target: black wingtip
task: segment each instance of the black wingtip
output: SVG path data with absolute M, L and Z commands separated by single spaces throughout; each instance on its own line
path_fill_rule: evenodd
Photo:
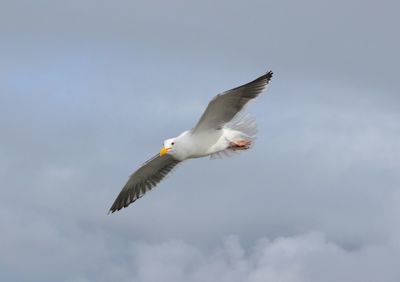
M 265 78 L 267 81 L 267 83 L 270 81 L 273 76 L 273 71 L 269 70 L 271 71 L 269 71 L 262 77 L 266 77 Z
M 267 72 L 263 75 L 262 75 L 254 80 L 242 86 L 244 86 L 249 85 L 255 83 L 255 82 L 264 81 L 266 85 L 267 84 L 268 84 L 271 79 L 273 75 L 273 73 L 271 70 Z M 237 88 L 239 88 L 238 86 Z
M 124 207 L 122 206 L 118 206 L 118 207 L 114 204 L 110 209 L 108 212 L 109 215 L 114 213 L 115 212 L 116 212 L 122 209 Z
M 108 214 L 112 214 L 117 211 L 121 210 L 124 207 L 120 205 L 122 204 L 119 203 L 118 198 L 116 200 L 111 207 L 108 212 Z

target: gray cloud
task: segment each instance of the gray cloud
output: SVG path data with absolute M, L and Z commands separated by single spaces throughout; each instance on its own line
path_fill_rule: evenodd
M 160 281 L 164 280 L 175 281 L 247 281 L 251 282 L 264 281 L 372 281 L 381 280 L 385 281 L 397 281 L 400 273 L 391 271 L 394 264 L 388 263 L 398 257 L 398 249 L 387 246 L 376 247 L 372 246 L 355 251 L 347 251 L 334 243 L 327 241 L 322 233 L 313 233 L 289 237 L 281 237 L 274 240 L 260 239 L 248 252 L 241 246 L 236 237 L 230 237 L 225 240 L 223 246 L 210 250 L 205 251 L 192 245 L 179 242 L 168 242 L 157 245 L 135 245 L 133 264 L 136 273 L 126 281 Z
M 0 210 L 2 237 L 0 241 L 0 281 L 156 281 L 162 280 L 189 281 L 313 281 L 396 281 L 400 229 L 397 223 L 400 212 L 399 176 L 400 138 L 397 67 L 399 63 L 397 2 L 350 1 L 328 2 L 315 1 L 267 3 L 263 1 L 243 2 L 166 3 L 161 1 L 142 2 L 71 1 L 62 5 L 53 1 L 16 1 L 1 4 L 0 17 Z M 204 159 L 187 162 L 156 189 L 122 212 L 107 217 L 107 210 L 132 170 L 157 151 L 163 140 L 191 127 L 213 95 L 252 79 L 271 67 L 275 73 L 270 90 L 249 108 L 259 125 L 257 142 L 253 150 L 229 159 L 212 161 Z
M 206 248 L 178 240 L 174 240 L 157 243 L 151 243 L 131 241 L 125 249 L 114 252 L 101 247 L 104 242 L 91 242 L 83 240 L 91 246 L 96 245 L 95 250 L 86 245 L 80 250 L 72 249 L 63 252 L 61 257 L 39 263 L 32 258 L 31 262 L 32 268 L 20 275 L 25 278 L 45 272 L 50 281 L 60 276 L 65 277 L 62 281 L 108 281 L 113 278 L 122 281 L 216 281 L 242 281 L 247 282 L 270 281 L 290 281 L 294 282 L 307 281 L 397 281 L 400 274 L 396 266 L 396 260 L 399 254 L 398 245 L 374 245 L 366 246 L 360 249 L 349 251 L 326 239 L 324 235 L 318 232 L 313 232 L 305 234 L 287 237 L 279 237 L 272 240 L 265 238 L 258 239 L 250 248 L 244 248 L 236 236 L 229 236 L 224 240 L 222 245 Z M 82 255 L 82 260 L 78 262 L 74 260 L 76 254 Z M 48 237 L 45 245 L 49 246 Z M 66 244 L 66 249 L 72 245 Z M 39 234 L 44 234 L 42 229 Z M 46 253 L 46 248 L 41 250 Z M 63 263 L 63 268 L 59 267 Z

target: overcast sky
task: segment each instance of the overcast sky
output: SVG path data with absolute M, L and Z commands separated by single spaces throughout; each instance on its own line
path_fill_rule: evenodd
M 174 281 L 179 282 L 275 282 L 400 281 L 400 186 L 400 75 L 399 1 L 190 1 L 0 1 L 0 280 L 10 282 L 105 282 L 109 281 L 142 282 Z M 128 208 L 108 216 L 107 211 L 132 171 L 158 151 L 164 140 L 192 127 L 214 95 L 252 80 L 270 69 L 275 73 L 267 92 L 248 108 L 256 119 L 259 131 L 255 145 L 251 150 L 231 158 L 220 160 L 199 159 L 186 162 L 156 188 Z

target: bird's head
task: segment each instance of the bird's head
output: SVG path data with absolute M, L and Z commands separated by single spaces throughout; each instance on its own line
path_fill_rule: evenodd
M 173 155 L 176 149 L 177 143 L 177 138 L 172 138 L 165 140 L 163 146 L 160 151 L 160 156 L 162 156 L 168 153 L 169 154 Z

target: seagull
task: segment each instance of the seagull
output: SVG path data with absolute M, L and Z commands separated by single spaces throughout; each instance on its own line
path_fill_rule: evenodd
M 254 140 L 256 133 L 256 125 L 254 120 L 244 113 L 244 108 L 249 101 L 259 96 L 272 78 L 273 72 L 269 71 L 251 82 L 224 92 L 214 97 L 209 103 L 206 109 L 197 124 L 190 130 L 185 131 L 176 137 L 165 140 L 161 149 L 158 154 L 146 162 L 137 170 L 133 173 L 117 197 L 110 209 L 109 213 L 113 213 L 127 207 L 145 194 L 158 184 L 172 169 L 185 160 L 194 158 L 198 158 L 208 156 L 212 158 L 220 158 L 224 156 L 229 156 L 233 154 L 250 148 Z

